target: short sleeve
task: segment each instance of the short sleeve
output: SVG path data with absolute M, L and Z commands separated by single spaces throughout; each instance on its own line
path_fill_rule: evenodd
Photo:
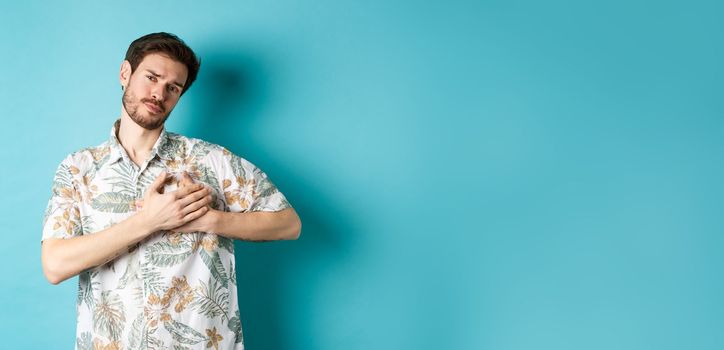
M 292 207 L 286 198 L 272 182 L 264 172 L 249 161 L 234 154 L 225 149 L 222 149 L 222 170 L 219 177 L 221 188 L 223 192 L 223 198 L 229 211 L 234 212 L 259 211 L 278 211 Z
M 50 199 L 49 199 L 44 216 L 43 225 L 42 237 L 41 241 L 50 238 L 68 238 L 81 235 L 82 231 L 80 211 L 79 207 L 81 198 L 73 180 L 73 173 L 78 171 L 77 167 L 72 165 L 69 156 L 59 166 L 56 171 L 53 181 Z

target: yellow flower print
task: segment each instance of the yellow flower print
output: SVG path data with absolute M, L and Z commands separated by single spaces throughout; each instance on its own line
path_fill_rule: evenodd
M 155 294 L 151 294 L 148 299 L 148 301 L 144 307 L 144 315 L 149 322 L 148 325 L 152 328 L 156 328 L 159 322 L 166 322 L 171 320 L 171 318 L 167 311 L 169 304 L 169 300 L 165 298 L 161 298 Z
M 239 203 L 242 209 L 247 209 L 251 201 L 256 195 L 256 180 L 253 178 L 246 180 L 242 176 L 237 176 L 235 179 L 238 186 L 233 188 L 231 179 L 223 179 L 224 195 L 228 205 L 231 206 L 235 203 Z
M 120 350 L 121 348 L 121 344 L 117 341 L 113 341 L 109 343 L 105 344 L 101 339 L 95 338 L 93 342 L 93 350 Z
M 101 148 L 91 148 L 90 151 L 92 158 L 97 162 L 110 153 L 110 147 L 103 147 Z
M 173 301 L 177 301 L 174 310 L 178 313 L 182 312 L 188 305 L 193 299 L 193 291 L 188 284 L 186 275 L 181 278 L 173 277 L 172 280 L 172 285 L 167 291 L 164 296 L 164 299 L 168 300 L 169 304 Z
M 203 234 L 203 236 L 201 240 L 201 246 L 208 252 L 213 252 L 218 246 L 218 238 L 215 234 L 205 233 L 207 234 Z
M 91 185 L 91 179 L 87 176 L 83 176 L 81 180 L 81 185 L 84 190 L 84 192 L 85 198 L 83 199 L 84 203 L 89 203 L 92 201 L 93 197 L 98 191 L 98 187 L 95 185 Z
M 170 243 L 176 245 L 178 245 L 181 241 L 181 240 L 183 233 L 182 233 L 170 231 L 167 234 L 167 238 Z
M 218 239 L 216 235 L 214 234 L 206 234 L 202 239 L 201 245 L 207 252 L 211 252 L 215 250 L 218 246 Z
M 215 350 L 218 350 L 218 343 L 223 340 L 223 337 L 219 334 L 217 332 L 216 327 L 211 328 L 213 329 L 206 329 L 206 333 L 209 339 L 207 343 L 206 344 L 206 348 L 209 348 L 213 346 Z
M 74 203 L 80 202 L 80 193 L 73 187 L 64 187 L 58 191 L 61 202 L 58 206 L 62 210 L 61 214 L 53 217 L 55 221 L 53 228 L 55 230 L 60 228 L 64 228 L 66 233 L 70 235 L 74 232 L 79 224 L 80 212 L 78 207 Z
M 197 179 L 203 177 L 197 165 L 197 161 L 195 156 L 190 156 L 185 158 L 181 158 L 165 161 L 165 165 L 168 172 L 173 173 L 179 173 L 186 172 L 193 178 Z M 179 186 L 180 180 L 176 180 L 176 185 Z

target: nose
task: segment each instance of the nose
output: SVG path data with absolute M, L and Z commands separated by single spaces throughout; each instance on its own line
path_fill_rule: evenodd
M 164 84 L 157 84 L 153 87 L 152 92 L 152 97 L 162 103 L 165 99 L 165 90 L 163 86 L 162 85 Z

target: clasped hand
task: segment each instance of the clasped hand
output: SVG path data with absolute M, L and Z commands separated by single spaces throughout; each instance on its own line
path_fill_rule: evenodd
M 141 203 L 136 203 L 140 209 L 139 213 L 154 232 L 161 230 L 170 230 L 176 232 L 210 232 L 211 219 L 208 213 L 213 210 L 209 205 L 212 199 L 209 189 L 202 184 L 193 182 L 190 176 L 184 171 L 177 190 L 172 192 L 164 193 L 164 185 L 174 177 L 164 170 L 149 187 Z

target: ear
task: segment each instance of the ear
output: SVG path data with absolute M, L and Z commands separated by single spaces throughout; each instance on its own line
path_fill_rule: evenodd
M 120 73 L 119 78 L 121 86 L 125 89 L 128 85 L 129 84 L 132 71 L 131 66 L 129 61 L 125 60 L 124 60 L 120 68 Z

